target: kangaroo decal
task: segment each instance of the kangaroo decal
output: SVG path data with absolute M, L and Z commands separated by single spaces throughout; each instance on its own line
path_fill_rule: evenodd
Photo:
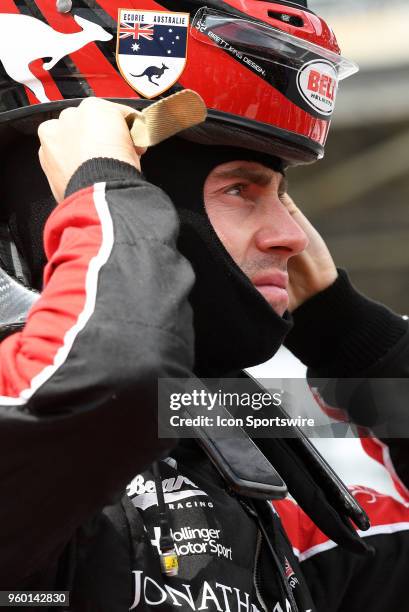
M 74 15 L 74 20 L 83 30 L 79 32 L 66 34 L 56 31 L 52 27 L 38 19 L 27 15 L 0 13 L 0 59 L 7 74 L 14 80 L 29 88 L 40 102 L 46 102 L 50 101 L 45 92 L 43 84 L 30 70 L 29 66 L 32 61 L 43 58 L 52 58 L 43 64 L 43 68 L 48 71 L 55 66 L 57 62 L 65 56 L 83 47 L 87 44 L 96 40 L 103 41 L 108 41 L 112 39 L 112 35 L 104 30 L 101 26 L 78 16 Z
M 187 43 L 189 28 L 189 13 L 177 13 L 173 11 L 161 11 L 127 8 L 118 10 L 117 48 L 116 59 L 120 74 L 131 87 L 142 97 L 149 99 L 156 98 L 175 84 L 184 70 L 187 62 Z M 139 3 L 128 2 L 128 6 Z
M 141 74 L 137 75 L 131 74 L 131 76 L 138 78 L 140 77 L 147 76 L 150 83 L 155 84 L 153 85 L 159 86 L 159 84 L 154 81 L 153 82 L 153 77 L 157 77 L 159 79 L 168 68 L 164 63 L 162 63 L 162 67 L 160 68 L 156 66 L 150 66 L 145 69 Z

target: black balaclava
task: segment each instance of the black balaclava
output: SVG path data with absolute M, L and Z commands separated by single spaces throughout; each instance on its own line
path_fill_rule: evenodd
M 219 239 L 210 222 L 205 210 L 203 195 L 204 183 L 211 170 L 220 164 L 237 160 L 258 162 L 277 171 L 284 171 L 281 160 L 271 156 L 233 147 L 210 146 L 198 145 L 176 137 L 148 150 L 142 159 L 142 169 L 147 180 L 160 187 L 170 196 L 177 210 L 181 224 L 178 247 L 181 252 L 192 264 L 196 277 L 196 282 L 190 297 L 194 315 L 195 343 L 195 371 L 198 376 L 213 377 L 232 375 L 240 369 L 262 363 L 274 355 L 291 327 L 290 317 L 287 313 L 284 318 L 280 317 L 256 289 L 232 259 Z
M 16 133 L 14 140 L 2 153 L 1 162 L 0 199 L 1 204 L 0 213 L 0 220 L 7 222 L 12 237 L 27 266 L 29 273 L 28 281 L 30 286 L 38 290 L 42 289 L 43 270 L 46 262 L 43 246 L 43 231 L 46 220 L 56 204 L 49 187 L 48 182 L 41 168 L 38 156 L 39 141 L 37 136 L 31 136 Z

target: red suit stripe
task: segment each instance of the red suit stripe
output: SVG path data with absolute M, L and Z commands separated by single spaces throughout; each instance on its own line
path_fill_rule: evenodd
M 381 534 L 389 534 L 401 531 L 409 531 L 409 504 L 402 503 L 391 497 L 364 486 L 352 486 L 351 491 L 370 518 L 371 526 L 366 532 L 358 531 L 359 535 L 364 538 Z M 335 542 L 329 539 L 312 521 L 297 504 L 287 499 L 274 502 L 273 505 L 279 515 L 294 550 L 301 562 L 325 551 L 338 546 Z
M 6 398 L 20 398 L 26 401 L 42 383 L 49 379 L 65 360 L 77 336 L 92 315 L 95 303 L 98 274 L 112 249 L 113 237 L 112 223 L 105 200 L 103 182 L 70 197 L 55 209 L 47 222 L 45 230 L 45 246 L 48 262 L 45 272 L 45 288 L 40 299 L 31 310 L 24 330 L 6 339 L 0 346 L 0 360 L 2 364 L 0 383 L 0 403 L 9 403 Z M 58 274 L 54 273 L 58 266 Z

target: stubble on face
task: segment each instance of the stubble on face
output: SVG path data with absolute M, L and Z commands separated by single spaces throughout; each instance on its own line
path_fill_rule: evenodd
M 237 264 L 253 285 L 255 289 L 259 291 L 265 300 L 269 303 L 272 308 L 279 316 L 283 316 L 288 307 L 288 280 L 287 263 L 283 261 L 281 257 L 277 256 L 272 253 L 266 258 L 265 256 L 255 257 Z

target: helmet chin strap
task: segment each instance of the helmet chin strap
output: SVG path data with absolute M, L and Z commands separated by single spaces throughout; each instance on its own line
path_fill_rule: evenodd
M 149 147 L 158 144 L 182 131 L 204 122 L 207 114 L 206 106 L 202 98 L 194 91 L 185 89 L 153 103 L 141 111 L 135 110 L 130 112 L 126 118 L 134 145 L 138 147 Z

